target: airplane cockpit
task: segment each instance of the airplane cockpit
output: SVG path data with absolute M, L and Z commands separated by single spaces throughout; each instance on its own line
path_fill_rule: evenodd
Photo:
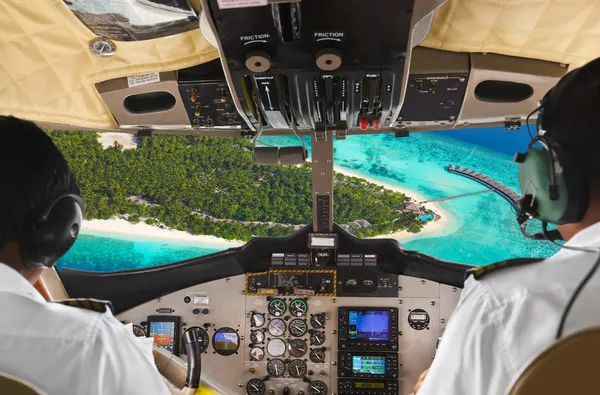
M 111 301 L 116 317 L 141 336 L 153 338 L 161 372 L 182 387 L 187 375 L 217 394 L 276 395 L 408 395 L 422 371 L 430 366 L 447 323 L 458 302 L 469 264 L 455 263 L 410 250 L 393 239 L 359 239 L 337 224 L 334 217 L 334 147 L 357 134 L 388 133 L 401 140 L 416 132 L 490 126 L 517 129 L 536 118 L 527 118 L 542 97 L 582 56 L 572 48 L 564 50 L 561 62 L 555 57 L 533 56 L 528 43 L 498 39 L 501 23 L 490 28 L 487 35 L 472 37 L 478 18 L 491 18 L 482 7 L 463 13 L 470 1 L 445 0 L 313 0 L 291 1 L 269 0 L 129 1 L 133 10 L 99 10 L 97 2 L 67 0 L 32 10 L 23 26 L 35 25 L 32 15 L 45 12 L 72 30 L 57 30 L 53 39 L 75 55 L 70 73 L 82 73 L 84 82 L 61 81 L 66 94 L 46 101 L 50 107 L 36 112 L 28 106 L 26 77 L 4 84 L 15 88 L 11 99 L 2 98 L 1 109 L 49 128 L 117 132 L 146 136 L 162 134 L 239 137 L 253 140 L 252 157 L 257 165 L 312 165 L 312 222 L 288 237 L 256 237 L 241 247 L 162 266 L 99 274 L 66 268 L 45 277 L 40 286 L 50 300 L 63 292 L 71 298 L 92 298 Z M 266 146 L 255 143 L 262 136 L 296 136 L 296 146 Z M 133 22 L 114 24 L 103 17 L 120 14 Z M 155 23 L 155 30 L 135 21 L 131 16 Z M 461 39 L 468 44 L 460 46 L 451 39 Z M 148 15 L 136 8 L 149 8 Z

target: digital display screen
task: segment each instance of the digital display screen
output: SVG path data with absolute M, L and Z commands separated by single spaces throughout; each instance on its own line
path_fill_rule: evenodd
M 149 336 L 153 338 L 155 344 L 173 353 L 175 352 L 174 348 L 175 338 L 175 322 L 154 322 L 150 321 L 149 324 Z
M 385 383 L 379 382 L 355 382 L 354 385 L 355 388 L 370 389 L 385 389 Z
M 385 375 L 386 371 L 386 360 L 385 356 L 361 356 L 354 355 L 352 358 L 352 370 L 354 374 L 364 374 L 381 375 Z
M 237 333 L 231 332 L 217 332 L 214 336 L 214 349 L 218 351 L 236 351 L 238 348 L 238 344 L 239 338 Z
M 427 315 L 423 314 L 413 314 L 409 317 L 413 320 L 423 320 L 423 321 L 427 320 Z
M 369 341 L 373 342 L 378 341 L 389 341 L 390 337 L 389 328 L 390 312 L 387 310 L 348 310 L 348 338 L 352 341 Z

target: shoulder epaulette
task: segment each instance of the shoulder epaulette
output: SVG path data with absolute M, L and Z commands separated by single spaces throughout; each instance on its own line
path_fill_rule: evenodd
M 515 259 L 507 260 L 489 264 L 484 266 L 477 267 L 467 270 L 465 274 L 465 280 L 471 275 L 477 280 L 490 273 L 500 271 L 498 270 L 514 267 L 525 265 L 542 261 L 544 259 L 536 258 L 519 258 Z
M 72 299 L 66 299 L 53 302 L 69 306 L 98 312 L 103 313 L 110 310 L 114 315 L 114 310 L 111 302 L 94 299 L 76 298 Z

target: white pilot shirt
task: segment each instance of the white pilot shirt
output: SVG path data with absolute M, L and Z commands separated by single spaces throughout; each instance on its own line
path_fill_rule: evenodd
M 49 395 L 130 395 L 171 394 L 154 364 L 143 353 L 131 331 L 126 329 L 110 312 L 103 313 L 46 302 L 39 292 L 20 274 L 8 266 L 0 263 L 0 371 L 29 382 Z
M 573 292 L 598 258 L 598 253 L 571 251 L 562 248 L 555 256 L 540 262 L 498 270 L 476 280 L 471 275 L 466 282 L 456 309 L 449 321 L 433 363 L 417 395 L 505 395 L 519 376 L 537 354 L 553 343 L 563 311 Z M 600 324 L 600 310 L 597 305 L 600 298 L 600 273 L 597 273 L 588 283 L 580 294 L 568 315 L 563 335 L 591 326 Z M 600 223 L 596 223 L 575 235 L 566 245 L 581 247 L 600 247 Z

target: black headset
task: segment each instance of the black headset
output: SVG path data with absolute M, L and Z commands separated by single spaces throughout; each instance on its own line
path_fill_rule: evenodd
M 19 231 L 19 240 L 21 256 L 26 268 L 45 267 L 52 267 L 72 246 L 76 240 L 80 231 L 83 218 L 83 210 L 84 206 L 83 199 L 78 194 L 72 193 L 62 194 L 29 213 L 22 223 L 12 221 Z M 0 237 L 0 247 L 4 243 Z
M 526 153 L 516 153 L 515 162 L 519 163 L 518 179 L 523 197 L 519 202 L 519 214 L 517 219 L 522 226 L 527 220 L 537 218 L 545 224 L 549 223 L 559 225 L 577 222 L 582 219 L 589 205 L 588 188 L 583 175 L 583 170 L 572 153 L 562 144 L 546 135 L 546 130 L 544 120 L 544 114 L 550 99 L 560 96 L 568 82 L 573 80 L 580 68 L 566 76 L 542 98 L 539 107 L 530 116 L 538 111 L 537 128 L 537 133 L 530 143 Z

